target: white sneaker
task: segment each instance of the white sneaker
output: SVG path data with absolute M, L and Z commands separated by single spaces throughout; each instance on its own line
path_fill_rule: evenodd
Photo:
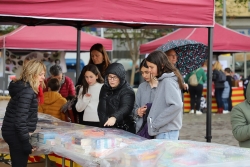
M 194 110 L 192 110 L 194 109 L 190 110 L 189 114 L 190 112 L 190 114 L 194 114 Z
M 196 114 L 199 115 L 203 114 L 202 113 L 201 111 L 197 110 L 196 109 Z
M 228 114 L 230 112 L 227 110 L 223 110 L 223 114 Z

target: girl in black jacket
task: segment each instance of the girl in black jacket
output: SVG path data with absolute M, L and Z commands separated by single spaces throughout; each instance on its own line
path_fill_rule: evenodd
M 107 69 L 105 75 L 105 81 L 103 86 L 102 86 L 99 98 L 98 110 L 98 114 L 100 122 L 100 127 L 111 127 L 120 128 L 126 130 L 130 132 L 135 133 L 135 124 L 133 121 L 132 111 L 133 109 L 135 98 L 135 94 L 133 90 L 130 86 L 125 79 L 126 75 L 125 69 L 122 64 L 118 63 L 112 63 Z
M 28 160 L 28 156 L 35 150 L 29 142 L 30 134 L 35 131 L 38 118 L 37 116 L 38 106 L 38 102 L 42 102 L 42 89 L 40 85 L 44 85 L 45 74 L 46 68 L 42 62 L 35 60 L 31 60 L 24 65 L 21 77 L 14 81 L 11 81 L 8 89 L 10 94 L 11 98 L 7 106 L 6 111 L 3 122 L 2 129 L 2 135 L 5 141 L 9 146 L 10 155 L 11 159 L 12 167 L 26 167 Z

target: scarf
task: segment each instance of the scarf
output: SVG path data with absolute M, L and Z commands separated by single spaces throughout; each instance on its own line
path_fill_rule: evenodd
M 39 105 L 44 103 L 43 89 L 41 85 L 39 85 L 38 90 L 38 101 Z

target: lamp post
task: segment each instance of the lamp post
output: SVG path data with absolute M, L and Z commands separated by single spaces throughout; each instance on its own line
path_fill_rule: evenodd
M 223 0 L 223 26 L 226 27 L 226 0 Z

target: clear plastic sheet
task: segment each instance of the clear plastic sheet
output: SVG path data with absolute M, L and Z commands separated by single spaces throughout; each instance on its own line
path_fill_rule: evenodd
M 163 167 L 167 166 L 176 167 L 185 166 L 208 167 L 224 166 L 231 167 L 242 167 L 249 166 L 250 162 L 250 150 L 242 148 L 211 143 L 188 141 L 183 140 L 177 141 L 155 140 L 148 140 L 121 130 L 108 128 L 99 128 L 69 123 L 61 121 L 48 115 L 39 113 L 39 119 L 35 133 L 32 134 L 30 139 L 33 146 L 37 147 L 37 151 L 32 154 L 37 155 L 54 153 L 60 156 L 68 158 L 83 166 L 95 167 L 99 166 L 104 167 L 109 167 L 114 166 L 121 167 L 128 166 L 137 167 L 152 166 Z M 0 153 L 8 153 L 8 145 L 3 140 L 0 133 Z M 1 126 L 4 114 L 0 112 L 0 126 Z

